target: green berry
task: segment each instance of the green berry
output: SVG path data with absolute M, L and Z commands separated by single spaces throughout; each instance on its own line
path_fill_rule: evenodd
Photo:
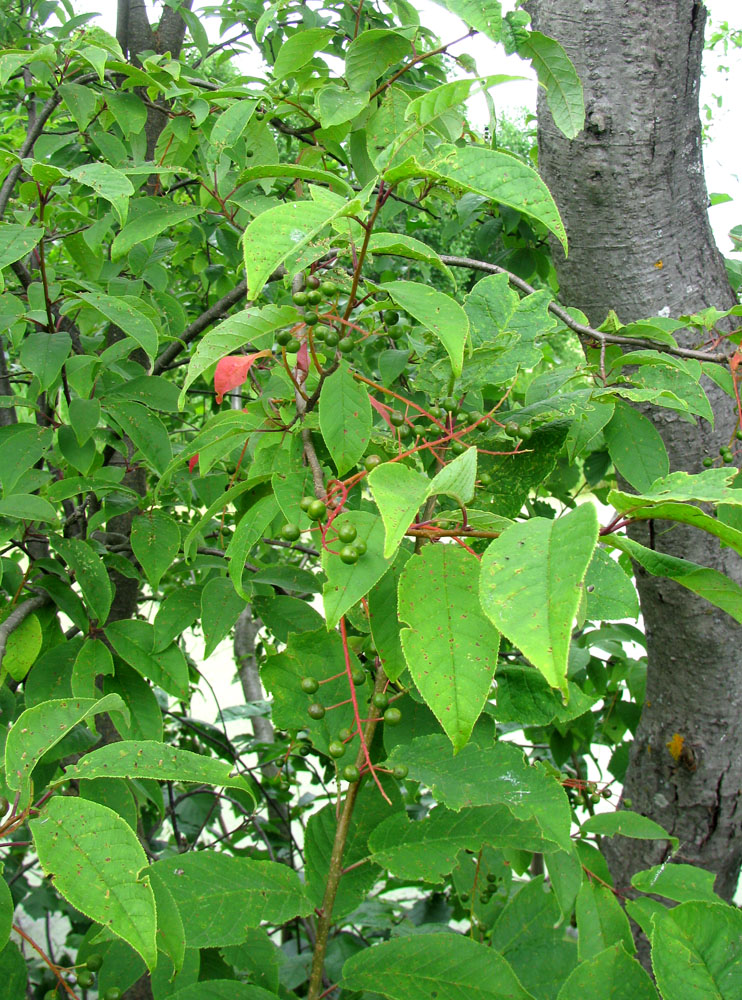
M 354 525 L 346 523 L 339 526 L 337 530 L 339 540 L 346 544 L 353 543 L 357 536 L 357 531 Z
M 322 301 L 323 297 L 321 292 L 317 289 L 311 289 L 307 294 L 307 299 L 309 304 L 314 305 L 319 305 Z
M 455 398 L 450 396 L 448 396 L 443 399 L 442 404 L 444 411 L 451 413 L 456 411 L 457 407 L 457 402 Z
M 721 454 L 722 461 L 726 464 L 732 463 L 733 459 L 733 454 L 730 449 L 726 448 Z
M 488 473 L 484 472 L 480 474 L 479 478 L 482 485 L 489 485 L 492 481 L 492 476 Z
M 320 291 L 324 297 L 331 298 L 338 294 L 338 286 L 332 281 L 326 280 L 321 283 L 320 287 Z
M 350 728 L 344 727 L 338 732 L 337 737 L 338 740 L 344 743 L 348 742 L 352 738 L 352 734 Z
M 707 456 L 703 458 L 702 463 L 705 468 L 710 468 L 714 466 L 714 462 L 713 457 Z
M 86 970 L 82 970 L 77 973 L 77 983 L 83 990 L 92 987 L 95 978 L 92 972 Z
M 389 420 L 392 425 L 396 427 L 401 427 L 405 423 L 405 419 L 404 414 L 397 410 L 393 410 L 389 415 Z
M 245 149 L 245 154 L 246 158 L 252 158 L 254 155 L 254 150 L 250 149 Z
M 306 286 L 310 289 L 314 290 L 320 287 L 320 279 L 315 275 L 308 275 L 305 281 Z
M 366 673 L 360 665 L 352 667 L 351 675 L 354 686 L 358 686 L 365 683 L 366 679 Z
M 375 692 L 372 697 L 372 702 L 375 707 L 381 710 L 383 710 L 387 708 L 389 704 L 389 698 L 387 694 L 382 692 Z
M 302 307 L 308 305 L 308 296 L 306 292 L 302 291 L 297 291 L 292 296 L 292 300 L 295 305 Z
M 307 694 L 313 694 L 319 689 L 319 681 L 314 676 L 305 676 L 300 682 L 302 691 L 303 691 Z
M 315 313 L 307 313 L 304 317 L 304 323 L 308 326 L 316 326 L 319 322 L 319 316 Z
M 467 446 L 459 440 L 454 439 L 451 443 L 451 450 L 453 454 L 457 456 L 463 454 L 467 450 Z
M 325 344 L 329 347 L 335 347 L 339 344 L 340 338 L 338 333 L 334 330 L 330 329 L 328 333 L 325 336 L 324 340 Z
M 399 765 L 395 765 L 392 772 L 394 777 L 401 780 L 407 777 L 409 770 L 407 766 L 403 764 Z
M 338 759 L 344 756 L 346 752 L 346 747 L 340 740 L 334 740 L 329 743 L 328 750 L 329 754 L 335 759 Z
M 497 882 L 497 880 L 498 876 L 494 873 L 491 872 L 487 874 L 486 878 L 489 883 L 493 883 Z
M 366 542 L 360 539 L 356 538 L 353 544 L 357 552 L 359 557 L 363 556 L 367 550 L 367 546 Z
M 412 437 L 413 433 L 413 429 L 410 425 L 405 423 L 398 428 L 398 433 L 400 440 L 406 440 Z
M 524 425 L 520 427 L 519 431 L 521 439 L 525 441 L 530 440 L 533 434 L 531 427 L 527 425 Z
M 89 955 L 85 963 L 89 971 L 94 972 L 99 971 L 103 963 L 103 957 L 98 953 L 94 953 Z
M 347 643 L 350 649 L 355 651 L 359 650 L 363 645 L 365 641 L 365 637 L 361 635 L 349 635 L 347 638 Z
M 323 520 L 326 514 L 327 510 L 326 504 L 321 500 L 315 499 L 308 506 L 306 512 L 309 518 L 314 521 L 319 521 Z
M 470 893 L 468 892 L 462 892 L 459 896 L 460 902 L 464 903 L 468 902 L 470 898 Z
M 738 428 L 735 433 L 735 435 L 736 439 L 742 441 L 742 428 Z
M 59 995 L 55 987 L 54 989 L 48 990 L 44 995 L 44 1000 L 59 1000 Z
M 286 95 L 291 92 L 291 86 L 288 81 L 285 80 L 280 83 L 279 88 L 282 94 Z
M 320 702 L 315 702 L 310 704 L 307 711 L 310 717 L 315 720 L 321 720 L 325 715 L 326 711 L 324 706 Z
M 301 342 L 295 337 L 291 337 L 287 344 L 285 346 L 287 353 L 298 353 L 301 347 Z
M 103 1000 L 120 1000 L 122 993 L 121 989 L 117 987 L 110 987 L 104 996 Z
M 351 337 L 347 336 L 340 339 L 337 345 L 338 350 L 342 353 L 345 354 L 351 353 L 355 347 L 355 340 Z
M 518 437 L 520 433 L 520 429 L 518 424 L 514 421 L 510 421 L 506 424 L 504 429 L 506 434 L 511 437 Z
M 287 330 L 281 330 L 276 336 L 276 343 L 280 346 L 285 346 L 289 343 L 293 336 L 291 332 Z
M 383 321 L 386 326 L 396 326 L 399 322 L 399 313 L 394 310 L 385 310 L 382 315 Z
M 325 324 L 316 324 L 313 333 L 313 337 L 315 341 L 323 342 L 330 331 L 330 327 Z
M 300 503 L 300 508 L 303 512 L 307 512 L 309 508 L 314 502 L 315 498 L 308 496 L 303 497 Z
M 371 454 L 366 457 L 364 461 L 364 466 L 366 471 L 370 472 L 382 463 L 382 460 L 380 456 L 375 454 Z
M 357 766 L 352 764 L 349 764 L 344 767 L 341 773 L 344 780 L 350 783 L 357 783 L 360 779 L 360 772 Z
M 351 565 L 355 564 L 358 560 L 359 557 L 357 549 L 351 545 L 344 545 L 339 552 L 339 557 L 344 564 Z
M 398 725 L 401 721 L 402 717 L 401 711 L 395 706 L 389 706 L 384 713 L 383 717 L 384 721 L 387 725 L 394 726 Z
M 479 411 L 473 410 L 466 414 L 468 423 L 472 424 L 477 422 L 483 419 L 483 414 Z
M 291 541 L 295 541 L 301 536 L 301 531 L 298 525 L 294 523 L 286 523 L 281 529 L 281 535 L 284 540 Z

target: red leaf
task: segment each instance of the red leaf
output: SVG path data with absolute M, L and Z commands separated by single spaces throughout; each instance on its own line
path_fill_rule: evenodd
M 198 462 L 199 457 L 199 453 L 197 453 L 193 456 L 192 456 L 188 463 L 189 473 L 192 473 Z
M 391 423 L 388 409 L 384 405 L 380 403 L 369 394 L 369 399 L 372 406 L 382 417 L 388 425 L 393 432 L 395 429 Z
M 250 369 L 257 359 L 267 356 L 271 356 L 271 350 L 265 350 L 249 355 L 227 356 L 219 360 L 215 369 L 214 382 L 217 403 L 222 403 L 225 393 L 232 389 L 240 386 L 245 383 Z
M 301 379 L 302 383 L 305 380 L 309 370 L 309 362 L 308 345 L 306 340 L 301 346 L 297 354 L 296 368 L 299 372 L 303 373 L 304 378 Z

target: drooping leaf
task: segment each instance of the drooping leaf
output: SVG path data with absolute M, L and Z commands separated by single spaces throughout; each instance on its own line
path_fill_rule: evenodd
M 176 644 L 171 644 L 162 650 L 155 650 L 155 634 L 153 625 L 148 622 L 134 619 L 123 619 L 109 623 L 105 631 L 107 637 L 117 654 L 127 663 L 144 676 L 175 697 L 180 698 L 188 698 L 188 668 L 182 651 Z
M 152 360 L 156 356 L 158 345 L 158 331 L 149 316 L 134 306 L 131 301 L 100 292 L 79 292 L 77 297 L 99 313 L 133 339 Z
M 157 963 L 155 902 L 151 886 L 145 875 L 148 869 L 147 857 L 135 833 L 119 815 L 101 804 L 77 797 L 55 796 L 46 805 L 40 815 L 29 823 L 40 863 L 45 873 L 53 876 L 56 888 L 73 906 L 130 944 L 142 957 L 151 970 Z
M 268 349 L 245 356 L 228 356 L 220 359 L 217 363 L 214 376 L 214 387 L 216 391 L 216 403 L 222 403 L 226 392 L 244 384 L 247 379 L 250 368 L 260 357 L 272 356 L 272 352 Z
M 630 953 L 636 951 L 628 919 L 620 904 L 610 888 L 588 879 L 584 881 L 577 897 L 575 910 L 577 923 L 579 956 L 581 960 L 591 959 L 611 945 L 619 943 Z
M 506 960 L 494 950 L 459 934 L 431 933 L 393 939 L 362 950 L 349 958 L 343 967 L 342 985 L 345 989 L 374 992 L 393 1000 L 429 1000 L 434 993 L 440 1000 L 458 1000 L 463 996 L 480 1000 L 533 1000 L 532 996 L 523 988 Z
M 367 390 L 361 383 L 354 379 L 347 365 L 343 364 L 324 381 L 320 395 L 319 418 L 322 435 L 340 476 L 348 472 L 358 461 L 365 451 L 369 441 L 373 422 L 371 407 Z
M 419 691 L 451 740 L 455 751 L 459 751 L 466 743 L 490 693 L 499 649 L 500 635 L 477 605 L 477 557 L 459 547 L 428 544 L 421 553 L 409 560 L 402 574 L 399 587 L 399 617 L 409 625 L 400 635 L 409 671 Z
M 580 601 L 580 588 L 597 543 L 598 525 L 595 509 L 591 504 L 583 504 L 563 517 L 553 520 L 537 517 L 509 528 L 490 544 L 481 561 L 480 598 L 483 608 L 496 627 L 511 640 L 544 675 L 550 684 L 566 693 L 567 660 L 573 623 Z
M 57 379 L 64 363 L 70 352 L 72 343 L 70 336 L 61 331 L 51 334 L 45 332 L 31 333 L 23 341 L 20 352 L 20 358 L 24 366 L 38 377 L 42 391 L 46 391 Z
M 341 124 L 354 118 L 368 105 L 369 97 L 368 91 L 357 93 L 333 84 L 329 84 L 321 89 L 317 94 L 316 100 L 319 118 L 323 128 L 329 128 L 335 125 Z
M 162 198 L 153 198 L 132 203 L 132 213 L 136 205 L 138 209 L 136 217 L 126 224 L 116 236 L 111 245 L 111 257 L 114 261 L 124 256 L 135 246 L 199 214 L 199 208 L 192 205 L 180 205 Z
M 102 624 L 106 622 L 113 597 L 112 587 L 108 574 L 102 561 L 90 544 L 76 538 L 62 538 L 56 535 L 50 537 L 51 545 L 73 571 L 85 601 L 95 618 Z
M 411 315 L 439 340 L 448 353 L 454 375 L 459 376 L 462 370 L 464 349 L 469 329 L 469 321 L 463 309 L 452 297 L 429 286 L 410 281 L 395 281 L 384 284 L 384 290 L 395 303 Z
M 369 592 L 367 599 L 369 608 L 369 622 L 374 643 L 381 663 L 388 678 L 393 681 L 397 680 L 406 668 L 406 664 L 400 638 L 400 623 L 398 619 L 398 588 L 400 575 L 410 555 L 406 549 L 400 549 L 392 566 Z
M 99 639 L 87 638 L 76 657 L 73 665 L 71 679 L 71 688 L 74 698 L 95 698 L 97 694 L 96 685 L 96 679 L 101 676 L 111 676 L 114 672 L 113 660 L 107 645 Z
M 180 549 L 180 530 L 176 521 L 162 510 L 155 509 L 143 513 L 132 520 L 131 535 L 132 552 L 141 565 L 153 590 L 157 590 L 161 580 Z
M 609 453 L 620 474 L 635 488 L 642 493 L 648 490 L 657 479 L 667 476 L 669 472 L 669 461 L 664 443 L 658 432 L 648 418 L 634 408 L 619 400 L 616 404 L 613 416 L 603 429 Z
M 637 960 L 633 958 L 619 941 L 580 963 L 563 984 L 558 994 L 557 1000 L 657 1000 L 657 994 L 649 976 Z
M 518 38 L 518 54 L 530 60 L 538 76 L 539 84 L 545 88 L 548 105 L 557 128 L 569 139 L 575 138 L 584 126 L 584 102 L 582 85 L 573 65 L 563 48 L 556 40 L 532 29 Z
M 614 812 L 599 813 L 591 817 L 581 826 L 584 833 L 593 833 L 608 836 L 620 835 L 637 839 L 666 839 L 673 845 L 673 850 L 677 850 L 678 839 L 670 835 L 658 824 L 649 818 L 625 809 L 621 809 Z
M 244 601 L 250 601 L 250 596 L 243 587 L 243 573 L 248 555 L 253 547 L 259 543 L 269 526 L 279 513 L 278 503 L 274 495 L 270 494 L 261 498 L 247 510 L 238 523 L 226 551 L 226 555 L 229 559 L 229 575 L 236 592 Z
M 497 0 L 493 0 L 483 3 L 478 0 L 434 0 L 438 5 L 443 7 L 463 20 L 466 24 L 482 33 L 495 42 L 500 42 L 502 20 L 501 3 Z
M 372 89 L 378 78 L 391 66 L 412 54 L 411 42 L 403 34 L 389 29 L 375 28 L 363 32 L 351 42 L 346 51 L 345 70 L 345 77 L 351 90 L 360 93 L 367 92 Z
M 679 902 L 685 902 L 693 900 L 711 902 L 718 902 L 719 898 L 714 891 L 714 874 L 692 865 L 674 862 L 661 864 L 637 873 L 632 876 L 631 884 L 638 890 L 667 898 Z
M 232 582 L 225 577 L 215 577 L 207 581 L 201 596 L 201 618 L 205 644 L 203 659 L 206 660 L 214 651 L 219 643 L 228 635 L 245 604 L 243 598 L 236 592 Z
M 134 192 L 134 188 L 126 175 L 108 164 L 100 162 L 89 162 L 70 170 L 70 175 L 80 183 L 92 189 L 100 197 L 110 202 L 122 226 L 126 223 L 129 199 Z
M 742 913 L 732 906 L 716 903 L 691 901 L 683 903 L 653 920 L 654 928 L 652 935 L 652 967 L 664 1000 L 683 1000 L 693 996 L 714 998 L 714 1000 L 734 1000 L 742 989 L 742 965 L 739 961 L 739 943 L 742 932 Z
M 385 532 L 384 557 L 391 558 L 395 553 L 405 534 L 430 492 L 430 481 L 425 475 L 401 463 L 393 463 L 385 462 L 373 469 L 368 478 L 369 486 L 384 523 Z
M 322 566 L 327 578 L 323 591 L 324 608 L 328 628 L 335 628 L 342 616 L 359 601 L 384 574 L 391 564 L 391 558 L 387 559 L 383 554 L 384 540 L 384 527 L 380 518 L 365 511 L 348 511 L 344 518 L 356 528 L 358 538 L 366 543 L 367 551 L 357 563 L 350 565 L 343 563 L 338 556 L 324 550 L 322 554 Z
M 474 497 L 477 468 L 477 448 L 470 447 L 445 465 L 436 475 L 430 483 L 430 495 L 445 495 L 450 497 L 463 507 L 470 503 Z
M 638 595 L 631 579 L 621 567 L 605 550 L 598 548 L 594 553 L 585 578 L 587 601 L 586 618 L 606 621 L 612 621 L 628 618 L 636 618 L 639 613 Z
M 316 52 L 325 48 L 336 33 L 332 28 L 306 28 L 293 35 L 285 41 L 279 50 L 273 68 L 273 74 L 276 81 L 292 75 L 312 59 Z

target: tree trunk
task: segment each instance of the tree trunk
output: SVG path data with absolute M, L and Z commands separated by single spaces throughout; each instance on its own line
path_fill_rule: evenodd
M 557 131 L 543 100 L 539 99 L 539 166 L 564 218 L 569 238 L 569 259 L 554 247 L 563 302 L 582 308 L 593 324 L 600 324 L 612 307 L 624 322 L 656 315 L 680 316 L 711 306 L 728 309 L 735 301 L 708 222 L 698 101 L 706 8 L 692 0 L 530 0 L 536 28 L 561 42 L 574 63 L 585 89 L 586 127 L 571 143 Z M 669 580 L 653 578 L 637 568 L 637 581 L 646 630 L 649 661 L 646 698 L 623 789 L 634 810 L 651 817 L 680 839 L 677 859 L 715 872 L 717 891 L 728 900 L 734 893 L 742 860 L 742 809 L 737 809 L 742 783 L 742 630 L 729 616 Z M 729 441 L 737 421 L 731 400 L 707 380 L 705 384 L 716 418 L 715 430 L 703 419 L 692 425 L 667 408 L 645 411 L 663 436 L 673 469 L 702 472 L 702 459 Z M 704 532 L 660 523 L 636 529 L 633 536 L 664 551 L 719 570 L 742 581 L 740 559 Z M 666 844 L 618 837 L 606 843 L 606 854 L 618 889 L 625 891 L 634 872 L 665 860 Z M 676 762 L 667 745 L 676 733 L 683 738 L 686 752 Z

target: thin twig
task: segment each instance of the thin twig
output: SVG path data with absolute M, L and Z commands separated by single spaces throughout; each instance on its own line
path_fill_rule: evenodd
M 39 597 L 33 597 L 16 607 L 0 626 L 0 669 L 1 667 L 6 650 L 7 640 L 11 633 L 22 624 L 22 623 L 31 613 L 45 605 L 48 601 L 47 597 L 37 596 Z

